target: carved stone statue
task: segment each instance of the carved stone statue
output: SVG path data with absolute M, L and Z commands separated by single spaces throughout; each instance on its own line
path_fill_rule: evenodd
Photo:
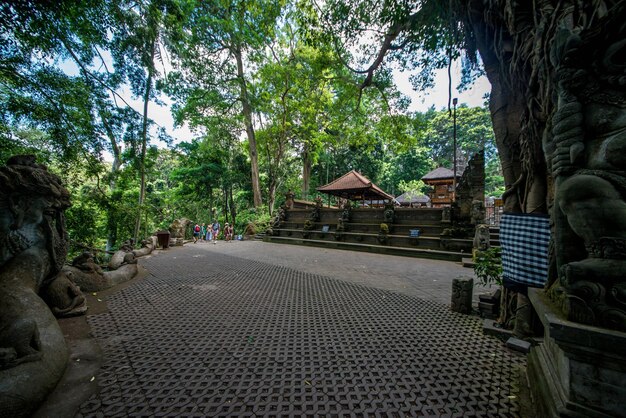
M 344 222 L 349 222 L 351 218 L 351 214 L 352 206 L 350 200 L 345 199 L 342 205 L 341 220 Z
M 108 264 L 108 269 L 113 270 L 117 269 L 125 264 L 132 264 L 137 262 L 135 258 L 135 254 L 133 252 L 133 247 L 129 242 L 125 242 L 120 248 L 119 250 L 114 253 L 110 260 Z
M 557 109 L 552 120 L 552 134 L 545 143 L 546 155 L 555 180 L 554 218 L 556 233 L 555 251 L 558 280 L 552 283 L 551 297 L 561 305 L 569 320 L 626 331 L 626 301 L 624 290 L 626 286 L 626 158 L 626 67 L 623 58 L 626 50 L 623 37 L 611 39 L 593 39 L 593 35 L 582 39 L 576 33 L 563 29 L 559 35 L 559 41 L 551 58 L 557 67 L 558 95 Z
M 315 201 L 315 205 L 311 210 L 311 211 L 309 215 L 309 219 L 313 222 L 318 222 L 320 219 L 321 213 L 321 209 L 323 205 L 323 201 L 322 200 L 319 196 L 315 198 L 314 203 Z
M 443 208 L 442 209 L 442 217 L 441 222 L 444 223 L 451 223 L 452 219 L 452 211 L 450 207 L 445 207 Z
M 470 221 L 472 225 L 477 225 L 485 223 L 485 208 L 484 201 L 474 200 L 471 207 L 471 216 Z
M 343 217 L 340 217 L 339 219 L 338 217 L 336 229 L 334 234 L 334 238 L 336 241 L 340 241 L 343 237 L 346 230 L 346 229 Z
M 287 219 L 286 211 L 284 206 L 280 206 L 278 209 L 276 214 L 272 221 L 272 227 L 275 228 L 280 228 L 281 224 Z
M 6 166 L 0 167 L 0 311 L 0 410 L 4 416 L 28 416 L 56 385 L 64 373 L 68 358 L 68 352 L 63 335 L 52 312 L 38 294 L 40 290 L 50 284 L 64 264 L 68 248 L 68 237 L 65 229 L 64 210 L 70 206 L 69 195 L 58 177 L 48 172 L 45 167 L 36 163 L 34 156 L 15 156 L 8 160 Z
M 92 253 L 85 252 L 74 259 L 71 266 L 65 266 L 62 271 L 72 276 L 72 281 L 78 285 L 83 290 L 89 292 L 100 291 L 129 280 L 133 278 L 138 273 L 137 261 L 132 251 L 128 253 L 122 249 L 117 251 L 114 256 L 118 255 L 118 260 L 121 260 L 121 264 L 114 263 L 114 268 L 106 272 L 95 262 Z M 125 262 L 124 258 L 130 259 L 130 263 Z
M 290 190 L 284 195 L 286 196 L 285 207 L 288 210 L 293 209 L 294 205 L 294 193 Z
M 394 204 L 391 202 L 385 204 L 384 209 L 385 207 L 384 214 L 384 219 L 386 223 L 393 223 L 395 217 Z
M 182 246 L 184 241 L 186 228 L 191 223 L 190 219 L 182 218 L 173 221 L 169 228 L 170 234 L 170 246 Z
M 41 296 L 45 300 L 56 317 L 67 317 L 81 315 L 87 312 L 87 306 L 85 297 L 78 286 L 73 282 L 72 278 L 73 274 L 70 272 L 61 270 L 48 285 L 41 290 Z
M 475 250 L 484 251 L 490 248 L 490 230 L 489 225 L 481 224 L 476 226 L 474 239 L 473 242 L 473 247 Z
M 148 255 L 156 248 L 157 242 L 157 238 L 156 236 L 152 236 L 152 237 L 142 240 L 141 245 L 142 245 L 141 249 L 137 250 L 133 250 L 132 252 L 135 258 L 140 257 L 147 255 Z

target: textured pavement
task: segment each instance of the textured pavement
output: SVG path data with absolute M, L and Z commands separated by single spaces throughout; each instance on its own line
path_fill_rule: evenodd
M 216 245 L 206 244 L 188 245 L 160 252 L 140 260 L 150 275 L 107 298 L 109 312 L 87 317 L 104 354 L 104 364 L 96 379 L 101 390 L 81 406 L 78 416 L 440 416 L 519 416 L 518 372 L 525 364 L 525 358 L 504 348 L 499 340 L 483 335 L 479 319 L 453 313 L 443 303 L 416 296 L 419 282 L 433 285 L 422 277 L 412 284 L 411 277 L 387 279 L 382 286 L 367 285 L 382 270 L 389 274 L 415 264 L 395 256 L 385 260 L 393 265 L 380 268 L 385 259 L 363 258 L 362 254 L 335 250 L 317 267 L 291 246 L 249 242 L 220 243 Z M 431 263 L 445 263 L 438 274 L 454 268 L 452 263 L 427 261 Z M 309 248 L 305 254 L 316 257 L 324 255 Z M 383 287 L 406 287 L 403 293 Z M 365 262 L 367 273 L 359 273 L 361 262 Z M 436 288 L 425 286 L 427 293 L 436 292 Z M 333 268 L 334 257 L 342 262 Z

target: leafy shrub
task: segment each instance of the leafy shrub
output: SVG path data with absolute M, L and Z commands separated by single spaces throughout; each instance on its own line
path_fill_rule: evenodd
M 477 251 L 474 258 L 474 271 L 477 277 L 480 281 L 482 285 L 490 285 L 494 283 L 498 285 L 502 285 L 502 272 L 501 251 L 500 247 L 491 247 L 484 251 Z
M 242 234 L 247 230 L 257 233 L 266 231 L 270 226 L 271 217 L 265 208 L 259 208 L 257 209 L 251 208 L 246 210 L 240 211 L 237 215 L 237 221 L 235 227 L 236 234 Z

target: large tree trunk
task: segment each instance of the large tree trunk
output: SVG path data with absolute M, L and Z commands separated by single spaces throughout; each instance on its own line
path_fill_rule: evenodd
M 274 211 L 274 207 L 276 195 L 276 191 L 278 186 L 278 183 L 275 178 L 271 178 L 269 182 L 268 193 L 268 205 L 270 216 L 272 216 Z
M 111 144 L 111 148 L 113 157 L 113 161 L 111 169 L 111 177 L 109 183 L 110 192 L 111 196 L 107 204 L 106 211 L 107 209 L 107 237 L 106 250 L 110 252 L 115 245 L 117 240 L 117 209 L 112 200 L 116 190 L 116 186 L 117 174 L 121 166 L 121 150 L 118 144 L 113 131 L 108 121 L 108 113 L 101 108 L 100 111 L 100 116 L 108 138 Z
M 152 87 L 153 71 L 149 66 L 148 71 L 148 76 L 146 82 L 144 97 L 144 103 L 143 110 L 141 155 L 140 162 L 140 190 L 138 204 L 138 210 L 137 219 L 134 232 L 134 242 L 137 243 L 140 231 L 142 218 L 144 199 L 145 201 L 146 183 L 146 176 L 145 163 L 147 148 L 148 109 Z M 154 61 L 155 47 L 155 43 L 153 40 L 151 54 L 151 61 Z
M 252 119 L 252 110 L 247 91 L 247 87 L 244 75 L 244 70 L 241 50 L 237 47 L 232 51 L 235 56 L 237 65 L 237 75 L 240 81 L 240 97 L 249 146 L 249 150 L 251 162 L 251 175 L 253 194 L 254 207 L 258 207 L 262 205 L 261 193 L 259 175 L 258 156 L 256 139 Z
M 228 194 L 229 204 L 232 222 L 233 228 L 234 231 L 236 219 L 236 209 L 233 196 L 233 188 L 232 183 L 231 183 L 228 188 Z
M 312 165 L 310 153 L 307 145 L 305 143 L 302 158 L 303 162 L 302 181 L 302 195 L 303 199 L 307 200 L 309 193 L 311 172 L 312 170 Z
M 485 71 L 492 87 L 489 106 L 506 188 L 504 195 L 504 212 L 547 213 L 546 198 L 547 191 L 545 165 L 541 151 L 536 149 L 540 142 L 528 136 L 533 134 L 524 131 L 524 122 L 529 110 L 530 93 L 525 81 L 531 75 L 524 73 L 527 67 L 512 69 L 513 45 L 510 31 L 518 28 L 509 28 L 511 21 L 505 21 L 503 16 L 492 16 L 493 10 L 485 10 L 486 3 L 481 0 L 470 0 L 467 4 L 468 19 L 476 39 L 476 45 L 484 64 Z M 530 312 L 527 308 L 526 298 L 514 292 L 503 289 L 499 322 L 507 327 L 515 326 L 515 332 L 522 336 L 530 331 Z M 490 22 L 485 22 L 485 16 L 491 16 Z M 523 314 L 517 310 L 524 308 Z

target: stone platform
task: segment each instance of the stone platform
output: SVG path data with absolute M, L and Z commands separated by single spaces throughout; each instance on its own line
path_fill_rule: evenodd
M 100 391 L 81 406 L 78 416 L 452 416 L 519 416 L 518 371 L 525 366 L 525 358 L 504 348 L 498 339 L 484 336 L 478 318 L 453 313 L 443 304 L 292 268 L 226 254 L 228 248 L 235 250 L 240 243 L 220 243 L 216 246 L 205 244 L 173 248 L 141 261 L 150 276 L 107 298 L 109 311 L 87 318 L 104 353 L 104 364 L 96 380 Z M 263 243 L 251 243 L 262 253 Z
M 319 219 L 310 224 L 310 229 L 305 228 L 306 223 L 310 222 L 311 210 L 305 209 L 289 209 L 285 211 L 285 217 L 279 226 L 272 227 L 272 233 L 263 238 L 267 242 L 302 245 L 386 254 L 453 261 L 460 261 L 472 253 L 473 239 L 446 236 L 444 232 L 452 226 L 449 221 L 444 221 L 444 210 L 440 208 L 394 208 L 392 220 L 386 220 L 384 208 L 354 208 L 350 210 L 350 220 L 343 222 L 344 231 L 340 229 L 338 223 L 343 211 L 339 209 L 321 207 L 319 211 Z M 381 241 L 380 228 L 383 223 L 387 225 L 389 232 Z M 412 237 L 411 231 L 420 231 Z

